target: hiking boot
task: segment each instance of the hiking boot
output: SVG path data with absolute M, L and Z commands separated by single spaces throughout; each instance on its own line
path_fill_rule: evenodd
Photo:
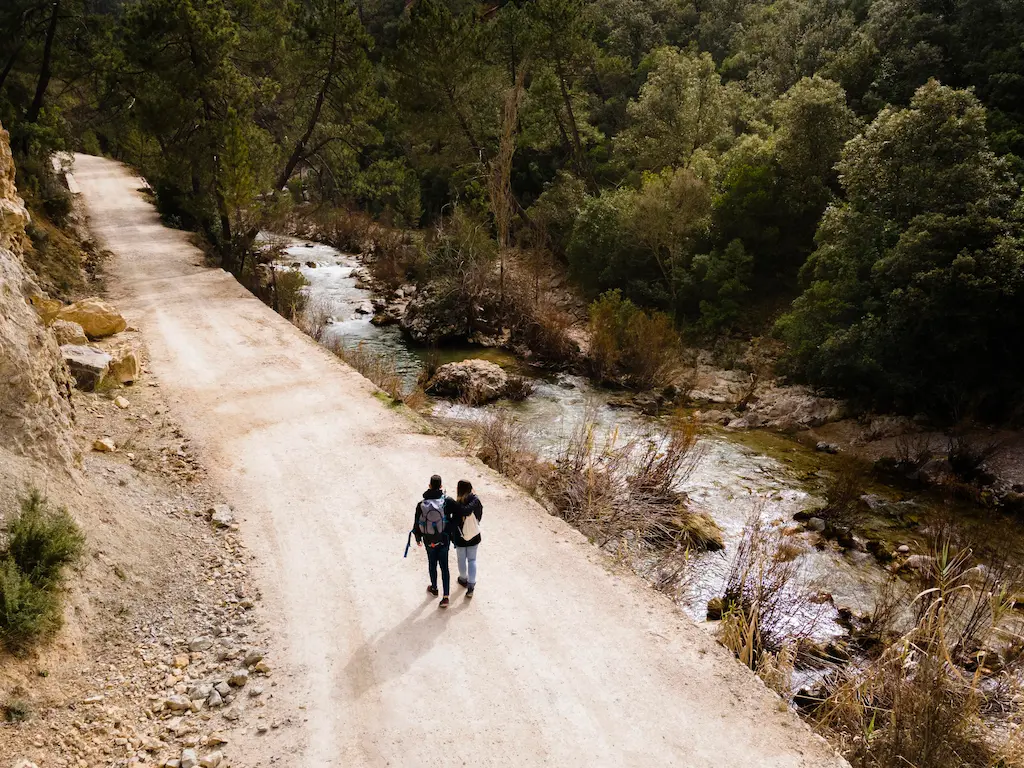
M 427 588 L 427 592 L 436 597 L 439 593 L 438 588 L 434 586 L 428 586 Z
M 465 597 L 468 598 L 472 598 L 474 593 L 475 587 L 475 585 L 469 585 L 466 592 Z
M 467 579 L 460 576 L 457 579 L 458 584 L 464 588 L 468 588 L 469 584 Z
M 443 597 L 439 604 L 439 608 L 446 608 L 448 607 L 450 602 L 448 596 L 444 596 L 446 597 Z

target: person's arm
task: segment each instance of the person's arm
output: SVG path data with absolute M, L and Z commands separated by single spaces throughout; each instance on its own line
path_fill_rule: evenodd
M 411 531 L 412 530 L 418 545 L 422 543 L 422 535 L 419 529 L 418 523 L 420 512 L 420 503 L 418 502 L 415 507 L 414 512 L 414 518 Z
M 472 510 L 477 519 L 478 522 L 482 522 L 482 518 L 483 510 L 482 503 L 478 496 L 474 500 L 473 508 Z

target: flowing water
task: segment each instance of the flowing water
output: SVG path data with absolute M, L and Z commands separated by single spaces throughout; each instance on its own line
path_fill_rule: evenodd
M 696 505 L 708 512 L 723 529 L 726 552 L 701 554 L 694 563 L 680 603 L 694 617 L 702 620 L 707 600 L 721 594 L 729 563 L 748 516 L 757 504 L 768 521 L 782 525 L 791 521 L 793 514 L 817 503 L 793 467 L 778 456 L 792 451 L 807 453 L 807 449 L 783 439 L 769 451 L 752 446 L 735 434 L 718 429 L 702 437 L 702 457 L 682 488 Z M 522 403 L 472 407 L 444 402 L 433 403 L 434 416 L 464 424 L 484 419 L 497 407 L 509 407 L 526 429 L 537 451 L 550 456 L 589 407 L 605 433 L 641 428 L 649 418 L 627 409 L 608 406 L 609 393 L 594 387 L 584 378 L 566 375 L 546 375 L 527 370 L 511 355 L 490 349 L 445 349 L 444 362 L 481 356 L 535 378 L 535 392 Z M 307 280 L 309 302 L 328 307 L 333 320 L 326 332 L 326 338 L 354 346 L 361 343 L 371 350 L 388 355 L 407 382 L 414 382 L 423 365 L 422 352 L 408 345 L 397 326 L 377 327 L 371 324 L 370 292 L 357 286 L 359 267 L 357 260 L 330 247 L 295 240 L 278 260 L 278 268 L 299 270 Z M 869 610 L 884 572 L 864 553 L 843 554 L 829 548 L 819 551 L 811 547 L 798 558 L 801 585 L 833 595 L 836 604 L 860 611 Z M 840 635 L 841 630 L 831 619 L 835 611 L 830 612 L 817 635 Z

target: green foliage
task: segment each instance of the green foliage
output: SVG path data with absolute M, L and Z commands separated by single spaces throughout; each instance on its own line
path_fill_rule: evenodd
M 52 509 L 38 489 L 31 489 L 21 501 L 20 512 L 5 526 L 6 544 L 5 554 L 32 583 L 42 587 L 51 587 L 59 584 L 65 568 L 81 557 L 85 543 L 84 534 L 65 509 Z
M 730 104 L 713 60 L 709 54 L 693 54 L 667 47 L 655 50 L 651 55 L 650 73 L 637 98 L 629 103 L 627 110 L 631 123 L 617 138 L 622 150 L 634 160 L 640 168 L 660 169 L 666 166 L 688 167 L 696 162 L 696 153 L 714 154 L 731 140 L 730 121 Z
M 31 489 L 21 501 L 20 510 L 3 526 L 4 542 L 0 552 L 0 642 L 12 651 L 19 652 L 56 631 L 61 626 L 61 606 L 59 591 L 65 569 L 80 558 L 85 544 L 84 535 L 65 509 L 53 509 L 38 490 Z
M 992 416 L 1015 406 L 1022 396 L 1020 363 L 1011 341 L 1024 332 L 1021 297 L 1024 284 L 1024 232 L 1019 192 L 987 145 L 985 110 L 970 92 L 947 88 L 933 81 L 920 88 L 907 109 L 885 109 L 863 134 L 847 144 L 839 169 L 847 201 L 827 211 L 818 233 L 818 248 L 803 270 L 809 287 L 778 325 L 778 333 L 791 344 L 790 369 L 811 381 L 875 405 L 962 415 L 974 412 Z

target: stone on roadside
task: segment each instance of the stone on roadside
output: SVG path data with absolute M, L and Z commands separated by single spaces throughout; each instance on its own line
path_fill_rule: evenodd
M 166 708 L 172 711 L 185 711 L 190 709 L 192 702 L 186 696 L 178 694 L 173 694 L 166 699 L 164 703 Z
M 131 344 L 124 344 L 119 346 L 112 347 L 107 350 L 112 358 L 109 368 L 108 379 L 123 385 L 131 385 L 139 378 L 141 371 L 140 355 L 137 349 Z
M 262 660 L 253 667 L 253 671 L 264 675 L 268 675 L 271 673 L 271 669 L 265 660 Z
M 246 655 L 243 662 L 244 666 L 248 668 L 257 664 L 264 659 L 265 654 L 262 650 L 251 649 Z
M 215 691 L 219 693 L 222 697 L 227 695 L 231 693 L 231 688 L 227 683 L 222 681 L 215 685 Z
M 109 367 L 112 361 L 112 357 L 101 350 L 89 346 L 68 344 L 60 347 L 62 356 L 70 371 L 75 381 L 76 388 L 85 391 L 92 391 L 102 384 L 109 372 Z
M 215 504 L 211 510 L 211 522 L 218 527 L 230 527 L 235 521 L 233 513 L 230 507 L 225 504 Z
M 207 699 L 207 705 L 212 708 L 216 708 L 223 705 L 223 698 L 217 690 L 212 690 Z
M 115 308 L 97 297 L 90 297 L 61 308 L 56 318 L 80 324 L 88 338 L 99 339 L 114 335 L 124 330 L 127 326 L 126 321 Z
M 189 650 L 192 652 L 200 652 L 208 650 L 212 647 L 214 642 L 212 637 L 206 636 L 199 636 L 192 639 L 189 644 Z
M 230 722 L 234 722 L 240 719 L 240 713 L 237 707 L 229 707 L 223 711 L 223 717 Z
M 117 408 L 124 410 L 130 408 L 130 403 L 125 397 L 119 396 L 114 399 L 114 403 Z
M 190 662 L 190 657 L 186 654 L 181 654 L 174 657 L 173 666 L 178 669 L 182 669 L 188 666 Z
M 228 681 L 230 686 L 239 687 L 243 687 L 249 682 L 249 672 L 245 669 L 239 669 L 232 673 Z
M 77 323 L 64 320 L 54 320 L 50 327 L 56 337 L 59 346 L 68 345 L 88 345 L 88 339 L 81 326 Z
M 92 448 L 95 452 L 111 453 L 116 451 L 116 445 L 112 439 L 108 438 L 102 438 L 94 440 Z
M 196 752 L 193 748 L 189 748 L 182 751 L 180 759 L 180 768 L 197 768 L 199 765 L 199 760 Z
M 37 764 L 34 763 L 26 759 L 22 759 L 14 763 L 14 768 L 38 768 Z
M 219 751 L 214 751 L 200 759 L 200 763 L 201 768 L 217 768 L 223 760 L 223 754 Z

